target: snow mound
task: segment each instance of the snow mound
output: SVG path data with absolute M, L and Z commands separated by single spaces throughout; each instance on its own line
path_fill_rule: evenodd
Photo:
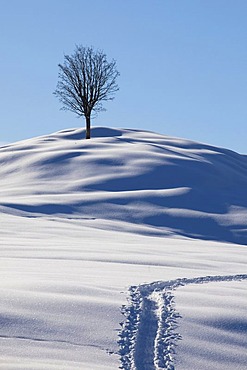
M 0 194 L 1 200 L 0 211 L 18 216 L 39 217 L 56 217 L 95 220 L 95 228 L 105 222 L 118 229 L 157 235 L 177 235 L 199 239 L 224 241 L 247 245 L 247 157 L 232 151 L 186 140 L 138 130 L 96 127 L 92 129 L 92 140 L 84 140 L 85 133 L 84 129 L 70 129 L 0 147 Z

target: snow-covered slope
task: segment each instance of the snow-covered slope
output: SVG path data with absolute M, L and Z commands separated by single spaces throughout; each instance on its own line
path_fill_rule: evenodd
M 84 133 L 83 129 L 68 130 L 4 146 L 0 151 L 0 369 L 7 370 L 99 370 L 112 370 L 120 368 L 127 370 L 209 370 L 242 370 L 246 368 L 247 286 L 247 272 L 246 161 L 246 157 L 227 150 L 143 131 L 94 128 L 92 140 L 82 140 Z
M 92 132 L 93 140 L 82 140 L 85 131 L 81 129 L 72 129 L 6 146 L 0 149 L 0 192 L 2 211 L 9 213 L 28 214 L 33 216 L 48 215 L 59 215 L 64 217 L 107 220 L 116 222 L 122 221 L 115 227 L 125 229 L 159 235 L 166 234 L 173 234 L 205 239 L 233 242 L 247 244 L 247 157 L 231 151 L 185 140 L 142 131 L 99 128 L 94 128 Z

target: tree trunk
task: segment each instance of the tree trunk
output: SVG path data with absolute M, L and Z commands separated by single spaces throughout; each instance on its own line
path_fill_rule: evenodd
M 91 126 L 90 128 L 91 124 L 90 116 L 88 117 L 86 117 L 86 139 L 90 139 L 90 138 L 91 134 L 90 136 Z

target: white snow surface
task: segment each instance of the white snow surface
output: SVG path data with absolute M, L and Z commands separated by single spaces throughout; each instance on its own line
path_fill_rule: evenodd
M 0 369 L 8 370 L 23 369 L 90 369 L 159 370 L 246 369 L 247 289 L 247 157 L 228 150 L 190 141 L 142 131 L 96 127 L 92 129 L 92 140 L 84 140 L 84 129 L 70 129 L 0 147 L 0 219 L 1 223 L 0 248 Z

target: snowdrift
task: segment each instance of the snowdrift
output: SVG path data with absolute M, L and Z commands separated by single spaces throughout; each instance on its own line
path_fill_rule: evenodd
M 246 177 L 246 157 L 227 150 L 176 138 L 168 137 L 149 132 L 103 128 L 93 128 L 91 140 L 83 140 L 85 134 L 83 129 L 66 130 L 0 147 L 0 370 L 70 370 L 74 369 L 93 370 L 145 370 L 175 369 L 180 370 L 229 370 L 246 368 L 247 359 L 246 348 L 247 256 Z
M 0 195 L 2 212 L 33 217 L 50 217 L 54 216 L 90 220 L 102 220 L 102 224 L 106 227 L 143 233 L 153 235 L 176 235 L 207 240 L 224 241 L 247 245 L 247 157 L 228 150 L 186 140 L 137 130 L 117 129 L 96 127 L 92 129 L 92 140 L 84 140 L 85 133 L 83 129 L 70 129 L 0 147 Z

